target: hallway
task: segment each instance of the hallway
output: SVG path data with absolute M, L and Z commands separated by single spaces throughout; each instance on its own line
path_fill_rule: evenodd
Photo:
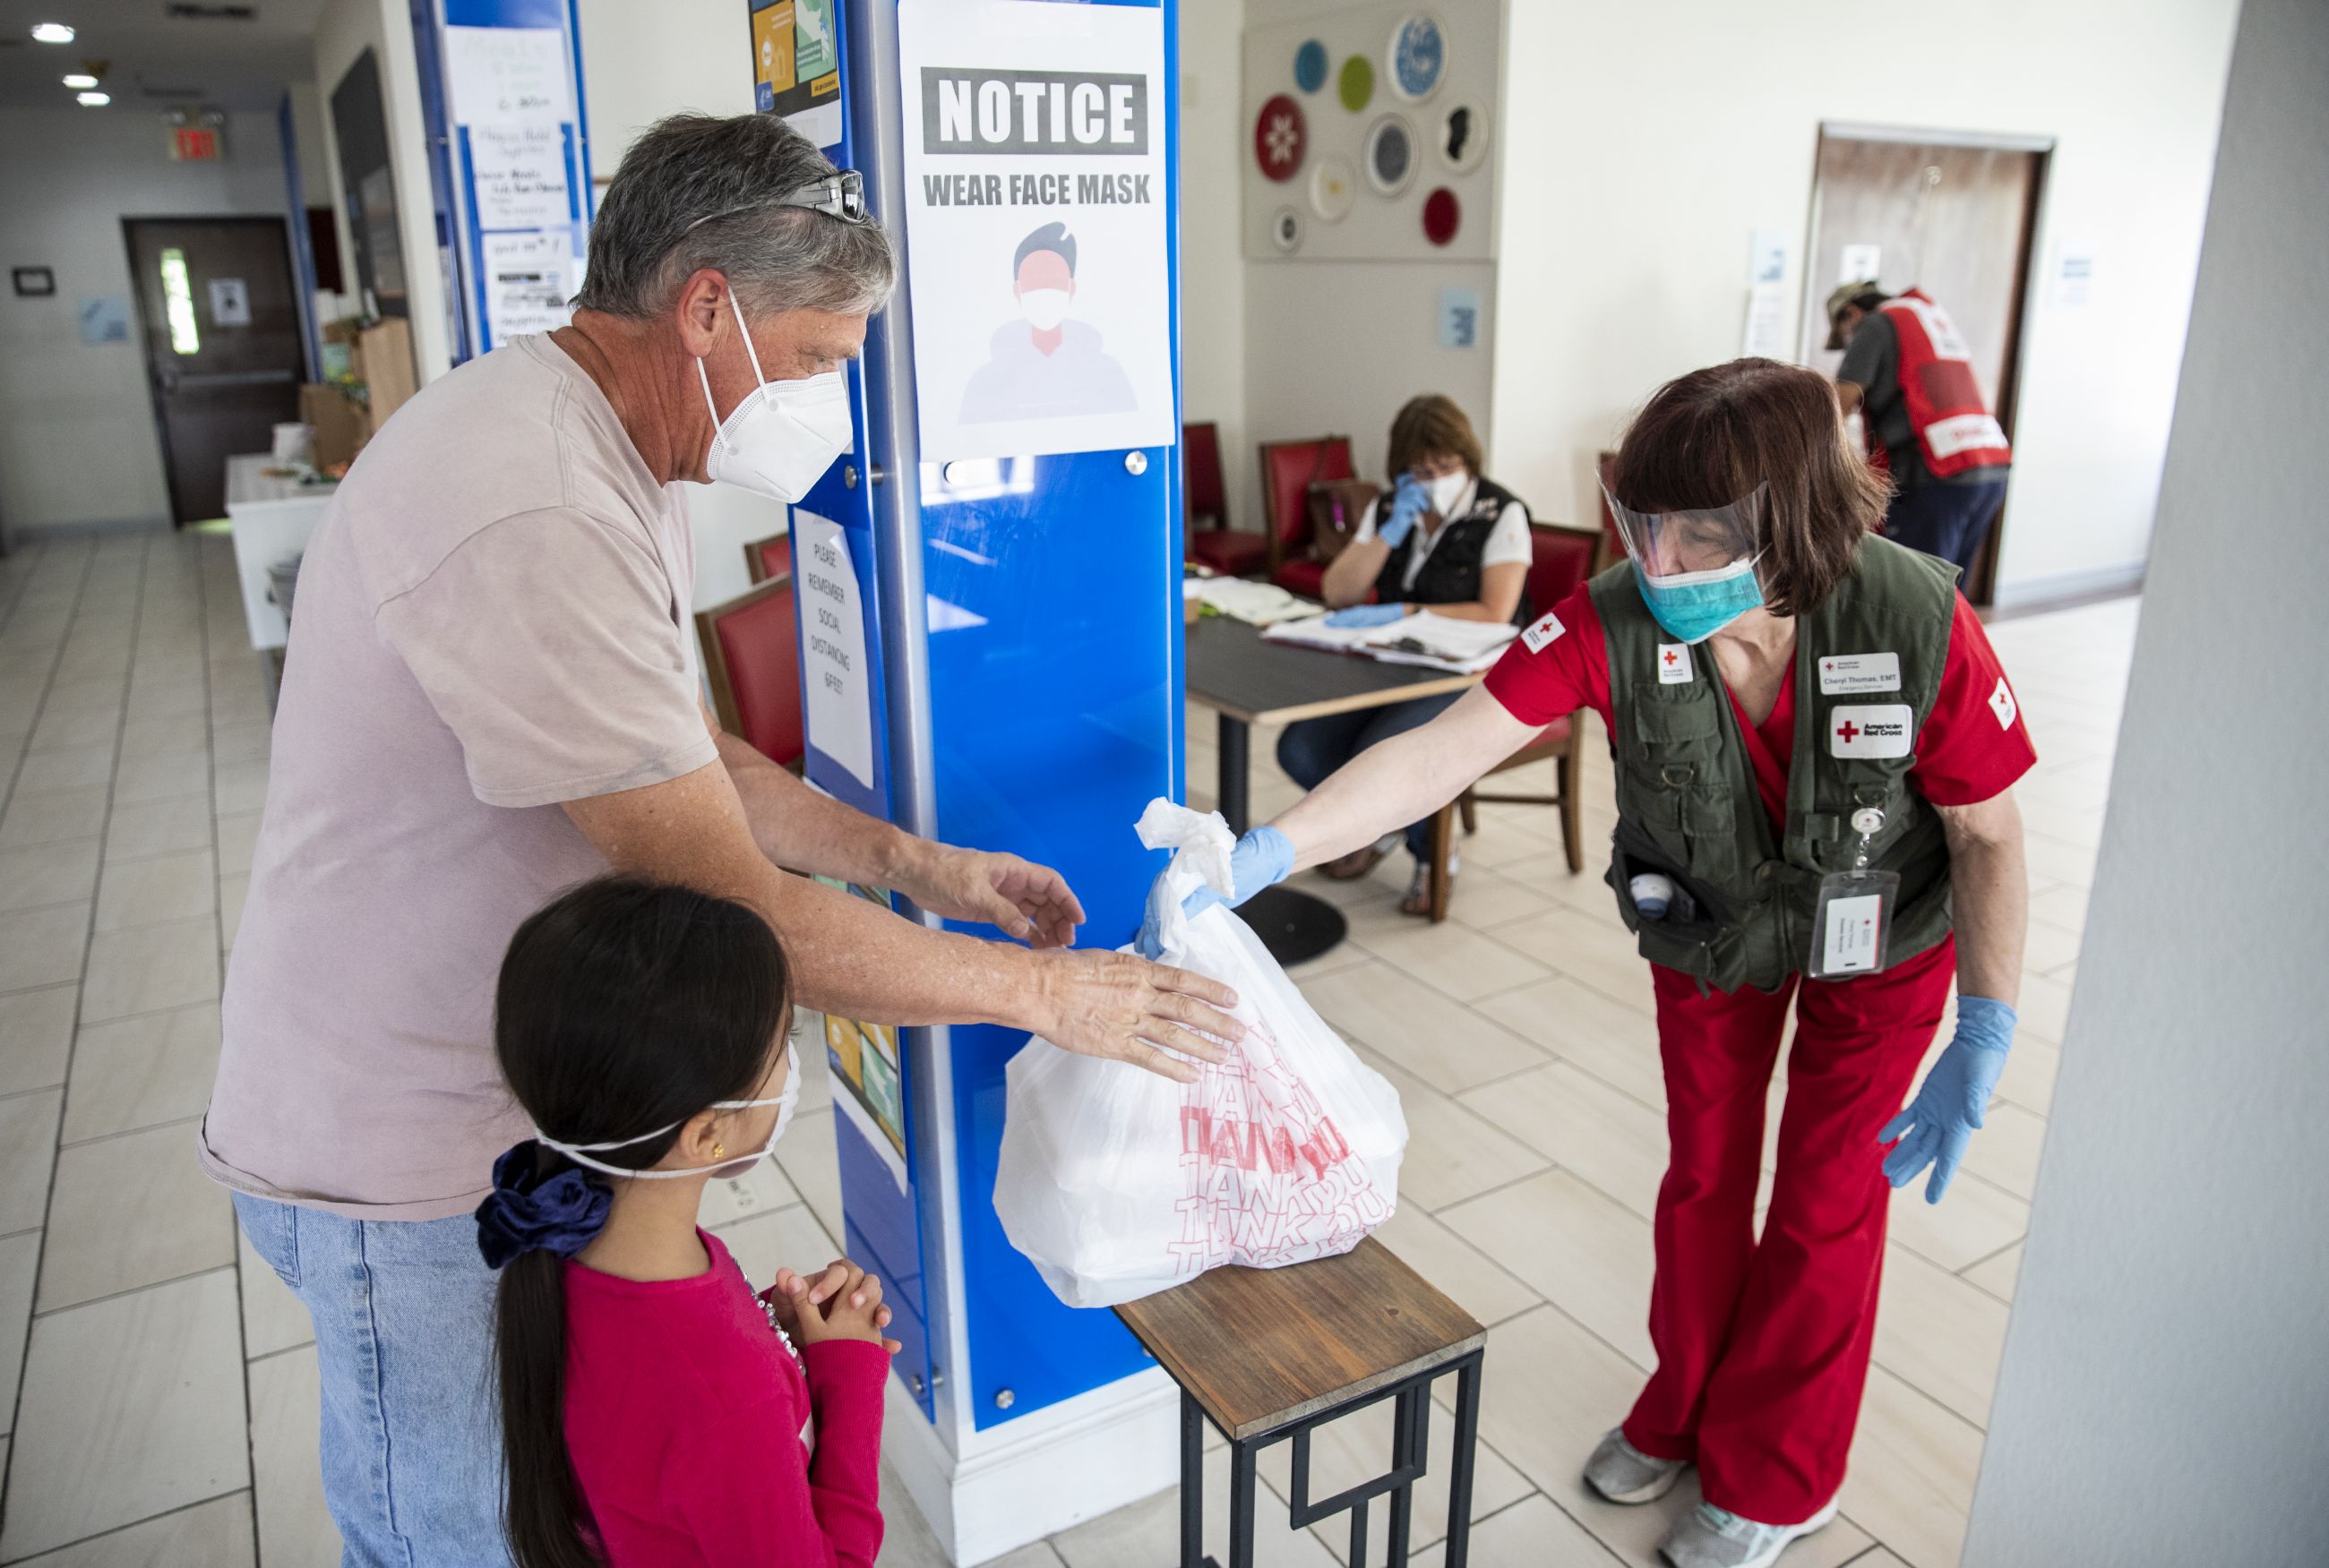
M 307 1568 L 338 1561 L 316 1480 L 315 1357 L 302 1310 L 237 1237 L 226 1196 L 197 1173 L 192 1146 L 218 1048 L 217 1000 L 267 789 L 269 721 L 265 672 L 247 643 L 227 539 L 154 533 L 34 544 L 0 562 L 0 1402 L 5 1488 L 0 1563 Z M 1357 884 L 1304 883 L 1346 906 L 1353 939 L 1297 974 L 1315 1006 L 1400 1089 L 1411 1131 L 1399 1213 L 1382 1235 L 1491 1328 L 1472 1561 L 1485 1568 L 1646 1563 L 1666 1517 L 1696 1499 L 1691 1481 L 1653 1508 L 1623 1510 L 1585 1498 L 1576 1468 L 1628 1404 L 1648 1364 L 1649 1212 L 1664 1161 L 1663 1098 L 1645 976 L 1597 873 L 1567 875 L 1550 811 L 1484 807 L 1447 924 L 1432 928 L 1398 915 L 1404 856 Z M 2032 919 L 2017 1045 L 1989 1119 L 1946 1204 L 1928 1208 L 1915 1187 L 1895 1201 L 1875 1364 L 1839 1521 L 1786 1556 L 1787 1568 L 1945 1568 L 1957 1561 L 2013 1287 L 2091 881 L 2138 602 L 2129 599 L 1994 626 L 2041 757 L 2018 793 L 2031 833 Z M 712 1189 L 705 1215 L 754 1278 L 831 1253 L 840 1209 L 821 1052 L 805 1052 L 816 1073 L 777 1164 Z M 1151 1568 L 1170 1559 L 1176 1511 L 1169 1492 L 1013 1554 L 1009 1568 Z M 1322 1491 L 1374 1473 L 1388 1427 L 1321 1436 Z M 1279 1568 L 1331 1568 L 1343 1540 L 1290 1532 L 1265 1498 L 1262 1560 Z M 919 1568 L 944 1561 L 893 1482 L 884 1563 Z M 1588 746 L 1588 836 L 1604 840 L 1612 821 L 1607 751 Z M 1213 778 L 1209 717 L 1192 712 L 1190 778 Z M 1446 1497 L 1427 1482 L 1417 1512 L 1419 1546 L 1436 1538 Z M 1260 761 L 1256 811 L 1279 810 L 1295 786 Z M 1286 1485 L 1284 1450 L 1262 1462 L 1274 1488 Z

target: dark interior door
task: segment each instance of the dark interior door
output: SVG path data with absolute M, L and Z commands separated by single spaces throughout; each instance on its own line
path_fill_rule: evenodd
M 1981 390 L 2010 437 L 2013 431 L 2018 334 L 2046 155 L 2024 149 L 1873 140 L 1823 134 L 1819 145 L 1801 360 L 1832 376 L 1842 356 L 1825 350 L 1825 296 L 1845 278 L 1846 262 L 1874 250 L 1879 282 L 1891 293 L 1917 285 L 1947 310 L 1971 350 Z M 1965 588 L 1975 604 L 1988 603 L 2004 519 L 1993 527 Z
M 271 450 L 273 424 L 296 420 L 304 358 L 286 227 L 278 218 L 127 219 L 125 224 L 174 518 L 180 524 L 223 516 L 226 458 Z

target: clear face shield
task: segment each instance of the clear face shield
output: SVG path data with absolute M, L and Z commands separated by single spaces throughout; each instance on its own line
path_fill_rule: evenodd
M 1628 508 L 1604 487 L 1604 492 L 1646 605 L 1662 627 L 1685 644 L 1700 643 L 1765 601 L 1758 575 L 1768 486 L 1759 485 L 1747 496 L 1721 507 L 1652 513 Z

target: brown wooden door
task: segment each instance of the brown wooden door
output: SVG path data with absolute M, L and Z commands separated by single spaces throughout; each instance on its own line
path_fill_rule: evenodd
M 2018 336 L 2046 154 L 2027 149 L 1872 140 L 1822 134 L 1817 155 L 1802 361 L 1832 376 L 1843 355 L 1825 350 L 1826 295 L 1845 277 L 1848 262 L 1872 247 L 1878 257 L 1877 279 L 1889 293 L 1919 286 L 1949 313 L 1973 352 L 1974 366 L 1984 397 L 2012 437 Z M 1975 604 L 1988 603 L 2005 518 L 1994 525 L 1965 589 Z
M 273 424 L 296 420 L 304 356 L 286 228 L 279 218 L 126 219 L 125 228 L 139 305 L 143 339 L 174 518 L 180 524 L 222 516 L 227 457 L 271 450 Z

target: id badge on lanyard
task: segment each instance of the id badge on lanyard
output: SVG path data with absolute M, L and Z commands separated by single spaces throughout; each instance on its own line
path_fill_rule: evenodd
M 1872 806 L 1855 812 L 1851 821 L 1860 838 L 1857 863 L 1852 870 L 1827 874 L 1819 885 L 1813 925 L 1813 941 L 1805 972 L 1813 980 L 1838 980 L 1878 972 L 1887 967 L 1891 922 L 1901 880 L 1898 873 L 1868 869 L 1869 842 L 1883 823 L 1883 813 Z

